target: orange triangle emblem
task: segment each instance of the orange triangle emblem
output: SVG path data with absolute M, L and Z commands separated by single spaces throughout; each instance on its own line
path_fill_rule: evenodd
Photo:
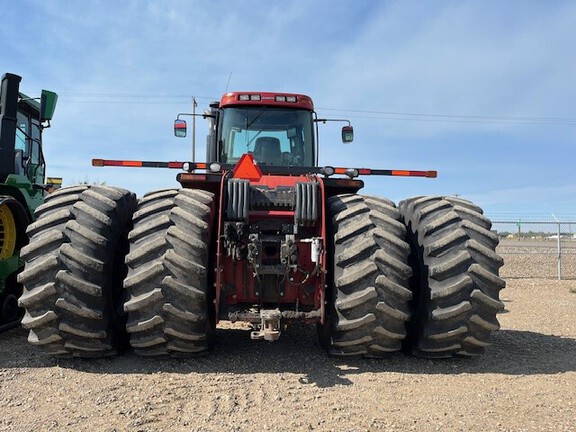
M 251 180 L 260 180 L 263 174 L 259 167 L 256 164 L 252 155 L 246 152 L 240 159 L 234 168 L 233 173 L 233 178 L 239 178 Z

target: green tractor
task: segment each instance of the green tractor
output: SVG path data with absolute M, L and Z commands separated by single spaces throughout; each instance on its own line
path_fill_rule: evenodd
M 19 256 L 20 249 L 29 242 L 25 230 L 34 219 L 34 211 L 42 203 L 47 192 L 61 184 L 61 179 L 52 179 L 47 184 L 45 173 L 46 166 L 42 148 L 42 133 L 44 128 L 49 127 L 57 103 L 57 94 L 43 89 L 40 98 L 33 98 L 19 92 L 21 77 L 7 72 L 2 78 L 0 92 L 0 329 L 5 329 L 17 324 L 21 315 L 17 300 L 22 290 L 16 276 L 23 264 Z

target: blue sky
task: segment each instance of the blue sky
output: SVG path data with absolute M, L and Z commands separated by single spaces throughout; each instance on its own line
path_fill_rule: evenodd
M 127 187 L 140 195 L 150 190 L 177 186 L 174 170 L 91 168 L 91 158 L 155 160 L 190 160 L 190 141 L 174 138 L 171 125 L 177 113 L 191 111 L 191 96 L 197 97 L 200 111 L 228 90 L 281 91 L 310 94 L 321 117 L 350 118 L 355 128 L 354 144 L 341 145 L 337 123 L 320 126 L 321 164 L 389 169 L 438 169 L 438 179 L 365 177 L 366 193 L 386 196 L 395 201 L 420 194 L 458 194 L 479 203 L 489 215 L 514 217 L 521 214 L 576 215 L 576 2 L 564 1 L 305 1 L 145 1 L 39 1 L 3 1 L 0 34 L 0 71 L 23 75 L 21 90 L 32 95 L 47 87 L 61 95 L 51 128 L 44 133 L 48 175 L 64 177 L 64 185 L 87 181 Z M 206 126 L 200 118 L 197 125 L 197 160 L 203 160 Z

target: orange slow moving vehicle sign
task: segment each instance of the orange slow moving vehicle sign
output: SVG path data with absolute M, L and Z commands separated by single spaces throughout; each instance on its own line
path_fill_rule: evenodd
M 254 181 L 259 181 L 263 174 L 259 166 L 255 162 L 251 154 L 245 153 L 240 159 L 234 168 L 233 173 L 233 178 L 239 178 L 246 179 Z

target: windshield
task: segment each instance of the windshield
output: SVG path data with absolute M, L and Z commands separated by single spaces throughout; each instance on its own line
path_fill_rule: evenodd
M 220 162 L 235 164 L 244 153 L 251 153 L 259 164 L 281 166 L 313 166 L 313 144 L 312 112 L 307 110 L 288 109 L 272 107 L 239 107 L 235 108 L 225 108 L 222 115 L 221 134 Z

